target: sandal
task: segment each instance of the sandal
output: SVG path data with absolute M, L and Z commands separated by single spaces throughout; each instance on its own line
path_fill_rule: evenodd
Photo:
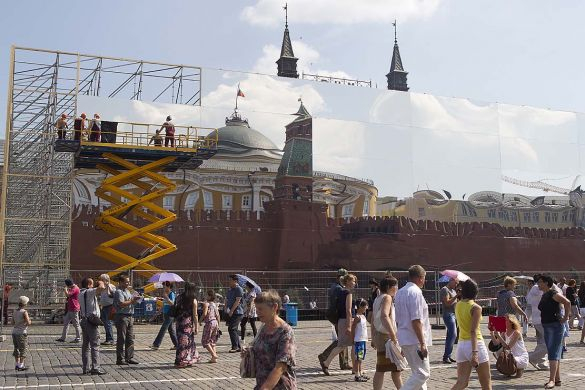
M 547 389 L 553 389 L 555 386 L 555 382 L 553 381 L 547 381 L 549 382 L 545 383 L 544 388 Z

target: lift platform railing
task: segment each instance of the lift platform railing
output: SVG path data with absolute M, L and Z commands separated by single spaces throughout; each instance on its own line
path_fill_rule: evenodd
M 156 124 L 133 122 L 123 122 L 125 121 L 111 122 L 117 124 L 116 131 L 101 130 L 97 132 L 91 130 L 92 122 L 88 120 L 86 124 L 88 128 L 81 130 L 67 129 L 65 139 L 71 140 L 80 138 L 81 145 L 110 144 L 123 146 L 150 147 L 163 147 L 179 149 L 216 149 L 218 141 L 218 129 L 190 126 L 174 125 L 174 136 L 167 135 L 164 127 L 160 124 Z M 157 142 L 157 130 L 159 130 L 159 138 Z M 102 120 L 102 127 L 104 127 Z

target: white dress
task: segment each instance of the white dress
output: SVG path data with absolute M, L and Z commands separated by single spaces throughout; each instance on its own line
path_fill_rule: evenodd
M 526 348 L 521 333 L 515 343 L 511 349 L 512 354 L 515 358 L 518 369 L 526 369 L 528 365 L 529 361 L 529 356 Z M 504 332 L 504 338 L 507 345 L 510 341 L 513 335 L 509 336 Z

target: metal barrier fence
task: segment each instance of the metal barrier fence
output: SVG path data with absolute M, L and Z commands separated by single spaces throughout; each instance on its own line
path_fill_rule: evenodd
M 336 277 L 336 271 L 293 270 L 287 271 L 231 270 L 167 270 L 177 273 L 185 280 L 196 284 L 199 299 L 204 299 L 207 289 L 214 289 L 216 293 L 224 297 L 228 287 L 229 275 L 236 273 L 245 275 L 256 282 L 263 289 L 275 289 L 282 295 L 287 294 L 292 302 L 296 302 L 300 311 L 300 320 L 322 318 L 327 305 L 327 292 Z M 9 283 L 13 286 L 10 304 L 14 304 L 20 294 L 29 296 L 31 314 L 37 319 L 48 319 L 52 311 L 61 309 L 65 303 L 64 280 L 66 276 L 70 277 L 78 284 L 87 276 L 95 278 L 110 270 L 71 270 L 68 275 L 46 269 L 26 269 L 2 270 L 2 285 Z M 478 303 L 485 307 L 495 307 L 494 300 L 498 291 L 503 288 L 503 280 L 505 276 L 532 275 L 536 273 L 547 273 L 556 278 L 576 279 L 577 283 L 585 279 L 585 271 L 510 271 L 506 272 L 488 271 L 474 271 L 465 273 L 478 282 L 479 290 Z M 439 271 L 428 271 L 423 291 L 436 325 L 441 322 L 439 291 L 444 284 L 438 281 L 441 275 Z M 386 275 L 384 271 L 351 271 L 357 276 L 358 284 L 353 294 L 355 298 L 367 298 L 371 295 L 367 282 L 373 278 L 380 280 Z M 146 285 L 146 278 L 142 276 L 139 271 L 131 271 L 130 276 L 134 289 Z M 521 303 L 529 287 L 527 281 L 519 281 L 516 291 Z M 407 282 L 407 271 L 391 271 L 393 276 L 398 279 L 400 288 Z M 161 295 L 162 290 L 157 290 L 150 295 Z M 183 288 L 180 283 L 177 287 L 179 291 Z

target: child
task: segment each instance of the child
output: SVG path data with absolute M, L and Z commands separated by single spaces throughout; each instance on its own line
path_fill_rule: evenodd
M 355 382 L 366 382 L 369 378 L 363 375 L 362 364 L 366 355 L 366 344 L 368 339 L 367 324 L 365 314 L 368 308 L 368 302 L 364 299 L 360 298 L 357 302 L 357 309 L 353 324 L 352 332 L 354 335 L 354 365 L 353 370 L 355 374 Z
M 202 346 L 210 352 L 211 356 L 209 363 L 217 363 L 217 354 L 216 345 L 219 335 L 219 326 L 220 316 L 218 308 L 215 302 L 216 296 L 215 291 L 211 289 L 207 291 L 207 300 L 203 304 L 202 321 L 203 319 L 204 325 L 202 340 Z
M 14 327 L 12 331 L 12 335 L 14 346 L 13 356 L 15 357 L 15 369 L 18 371 L 23 371 L 29 368 L 24 366 L 24 362 L 28 345 L 27 336 L 27 330 L 31 323 L 28 313 L 25 308 L 29 301 L 29 298 L 25 296 L 19 296 L 19 302 L 18 309 L 14 310 L 13 319 Z

